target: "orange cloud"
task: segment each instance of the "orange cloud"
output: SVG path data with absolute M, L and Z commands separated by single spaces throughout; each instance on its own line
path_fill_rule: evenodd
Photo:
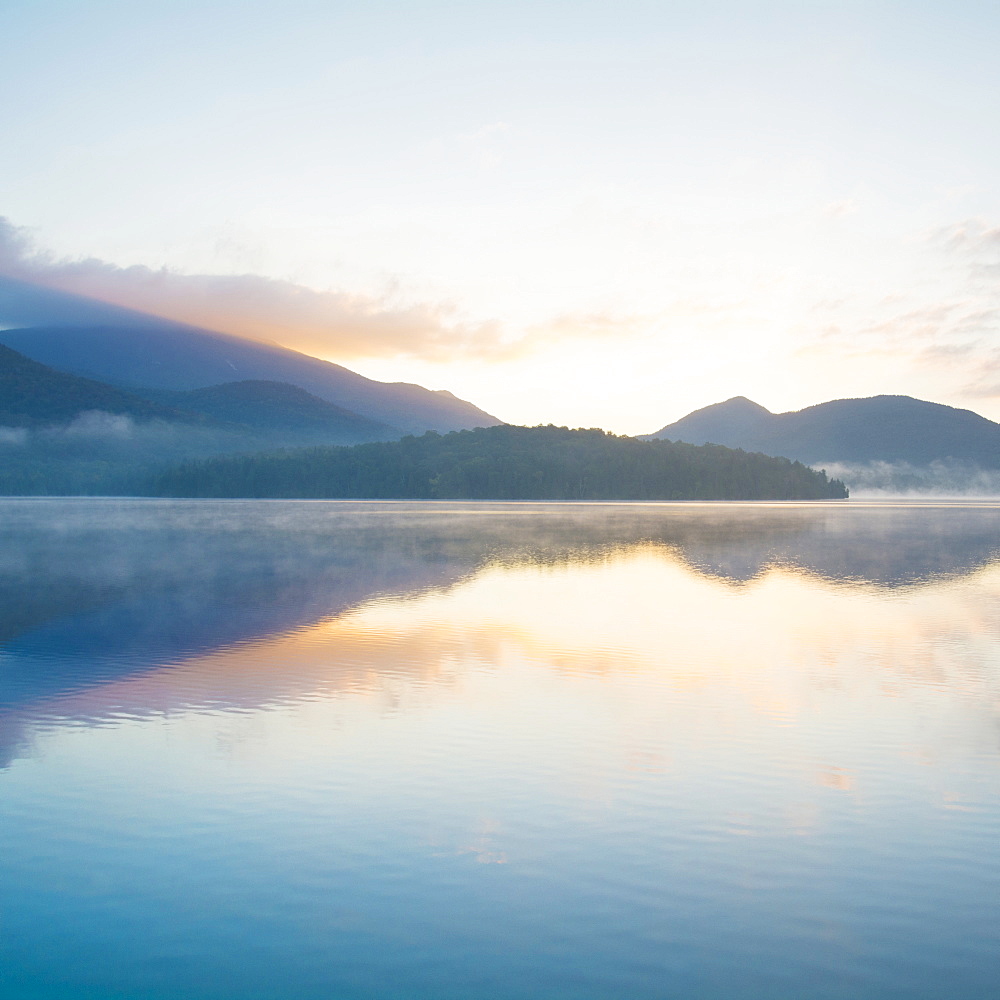
M 493 358 L 522 353 L 527 344 L 509 341 L 497 322 L 471 323 L 461 318 L 454 306 L 444 303 L 397 306 L 384 298 L 338 291 L 320 291 L 290 282 L 257 275 L 193 275 L 142 266 L 121 267 L 98 259 L 58 260 L 36 249 L 25 230 L 0 219 L 0 274 L 164 318 L 267 342 L 275 342 L 314 354 L 346 358 L 409 355 L 435 360 L 465 356 Z
M 478 360 L 511 361 L 557 343 L 598 339 L 612 341 L 646 332 L 660 317 L 590 312 L 558 315 L 515 331 L 496 321 L 471 322 L 451 303 L 397 304 L 390 295 L 376 296 L 332 290 L 318 290 L 289 281 L 253 274 L 232 275 L 186 274 L 164 268 L 156 270 L 142 265 L 123 267 L 98 259 L 66 260 L 37 249 L 27 230 L 0 217 L 0 275 L 162 318 L 287 347 L 339 361 L 361 358 L 409 356 L 428 361 Z M 64 309 L 47 317 L 36 308 L 31 316 L 13 319 L 19 326 L 67 322 Z M 705 306 L 682 302 L 671 311 L 686 315 L 706 312 Z M 96 314 L 84 322 L 107 322 Z M 0 314 L 0 323 L 11 318 Z

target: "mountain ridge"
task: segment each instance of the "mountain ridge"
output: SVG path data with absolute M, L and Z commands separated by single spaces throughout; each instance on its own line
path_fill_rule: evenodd
M 56 428 L 69 424 L 87 413 L 121 416 L 137 421 L 271 432 L 308 432 L 317 439 L 315 443 L 350 444 L 401 437 L 400 429 L 371 420 L 323 400 L 292 384 L 270 381 L 232 382 L 189 391 L 143 390 L 132 392 L 95 379 L 61 372 L 0 343 L 0 428 Z M 303 442 L 289 439 L 291 446 Z
M 643 438 L 679 440 L 694 444 L 713 443 L 781 456 L 810 464 L 844 462 L 904 462 L 919 466 L 941 461 L 971 462 L 988 469 L 1000 468 L 1000 425 L 970 410 L 896 394 L 836 399 L 796 410 L 776 414 L 740 395 L 699 409 Z
M 197 422 L 196 416 L 94 379 L 58 371 L 0 343 L 0 426 L 24 428 L 67 424 L 82 413 L 95 411 L 142 420 L 162 420 L 184 422 Z
M 245 380 L 185 391 L 167 390 L 141 390 L 139 395 L 156 402 L 222 422 L 268 431 L 310 432 L 327 437 L 329 443 L 350 444 L 376 440 L 387 440 L 402 436 L 400 429 L 367 418 L 319 398 L 296 385 L 270 380 Z
M 0 343 L 0 495 L 129 494 L 157 470 L 179 462 L 216 455 L 312 445 L 347 445 L 400 438 L 400 430 L 347 411 L 286 383 L 246 381 L 184 392 L 164 390 L 133 393 L 100 381 L 55 370 Z
M 266 343 L 170 320 L 0 275 L 0 321 L 20 324 L 0 331 L 0 342 L 56 370 L 105 382 L 127 390 L 144 389 L 192 390 L 235 381 L 274 381 L 292 384 L 328 402 L 404 433 L 443 432 L 504 423 L 498 418 L 447 390 L 431 390 L 413 383 L 376 381 L 335 363 L 273 343 Z

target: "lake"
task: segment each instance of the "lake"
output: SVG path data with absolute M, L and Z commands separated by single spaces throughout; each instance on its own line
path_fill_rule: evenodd
M 526 504 L 0 499 L 0 995 L 5 998 L 569 1000 L 607 998 L 996 998 L 1000 971 L 1000 505 L 995 503 L 663 504 Z

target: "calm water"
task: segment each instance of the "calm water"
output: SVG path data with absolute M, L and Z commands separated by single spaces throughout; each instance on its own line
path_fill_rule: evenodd
M 0 995 L 5 998 L 407 998 L 582 998 L 992 998 L 1000 981 L 1000 505 L 506 505 L 300 502 L 0 500 Z

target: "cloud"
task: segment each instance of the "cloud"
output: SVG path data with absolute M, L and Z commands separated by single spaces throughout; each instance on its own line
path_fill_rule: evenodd
M 858 204 L 852 199 L 847 199 L 834 202 L 827 205 L 823 210 L 823 214 L 831 218 L 840 218 L 856 214 L 859 210 Z
M 990 350 L 977 352 L 972 364 L 967 367 L 966 372 L 969 381 L 964 387 L 964 394 L 970 398 L 979 399 L 1000 399 L 1000 347 L 994 347 Z
M 879 323 L 853 329 L 830 329 L 827 333 L 841 357 L 854 359 L 858 364 L 890 363 L 898 370 L 906 368 L 919 378 L 932 380 L 939 385 L 950 384 L 953 405 L 961 405 L 961 399 L 969 402 L 1000 399 L 1000 307 L 984 307 L 974 302 L 936 303 L 898 313 Z
M 86 439 L 96 441 L 125 441 L 134 437 L 138 426 L 128 415 L 117 414 L 96 410 L 80 412 L 70 421 L 64 424 L 48 425 L 32 429 L 20 427 L 0 426 L 0 445 L 22 446 L 32 442 L 64 439 Z M 157 422 L 155 429 L 170 432 L 174 430 L 161 422 Z
M 861 335 L 874 334 L 887 343 L 895 341 L 906 342 L 931 339 L 945 332 L 953 323 L 953 315 L 963 307 L 963 303 L 949 302 L 940 302 L 926 305 L 890 316 L 888 319 L 860 328 Z
M 655 322 L 654 318 L 640 315 L 617 315 L 607 312 L 562 313 L 542 323 L 531 326 L 529 332 L 532 343 L 539 344 L 551 344 L 570 339 L 577 340 L 584 338 L 602 340 L 636 335 L 647 329 Z
M 930 301 L 920 304 L 886 301 L 848 308 L 832 307 L 829 314 L 838 321 L 828 322 L 817 330 L 812 341 L 806 341 L 796 351 L 800 354 L 834 350 L 846 357 L 885 357 L 932 367 L 963 365 L 967 369 L 977 364 L 995 340 L 1000 320 L 1000 310 L 980 300 L 970 298 L 963 300 Z M 891 308 L 905 304 L 906 308 Z
M 526 336 L 510 336 L 497 322 L 468 322 L 450 303 L 397 304 L 388 296 L 381 297 L 337 291 L 320 291 L 290 282 L 257 275 L 193 275 L 142 266 L 121 267 L 98 259 L 60 260 L 36 248 L 27 231 L 0 218 L 0 275 L 96 301 L 83 305 L 83 323 L 110 322 L 100 311 L 101 302 L 168 319 L 267 342 L 274 342 L 310 353 L 339 359 L 409 355 L 432 361 L 460 358 L 501 359 L 525 354 L 533 348 Z M 0 308 L 8 307 L 0 321 L 24 323 L 64 323 L 74 304 L 36 297 L 32 304 L 0 302 Z
M 973 256 L 1000 253 L 1000 227 L 991 227 L 977 219 L 966 219 L 959 222 L 935 229 L 926 234 L 926 241 L 952 251 L 956 251 Z
M 26 444 L 29 436 L 28 430 L 24 428 L 11 427 L 7 426 L 0 426 L 0 446 L 8 445 L 15 446 L 20 446 Z
M 119 440 L 124 440 L 132 437 L 134 430 L 134 422 L 128 415 L 116 414 L 93 410 L 79 413 L 64 429 L 64 433 L 70 437 Z
M 930 352 L 971 354 L 976 347 L 983 353 L 995 342 L 1000 329 L 1000 230 L 973 218 L 925 232 L 920 242 L 931 251 L 914 274 L 911 287 L 905 294 L 898 291 L 868 303 L 860 311 L 855 304 L 855 315 L 866 317 L 864 322 L 838 323 L 842 331 L 860 343 L 878 341 L 881 346 L 929 357 Z M 829 302 L 829 313 L 840 312 L 842 303 Z

